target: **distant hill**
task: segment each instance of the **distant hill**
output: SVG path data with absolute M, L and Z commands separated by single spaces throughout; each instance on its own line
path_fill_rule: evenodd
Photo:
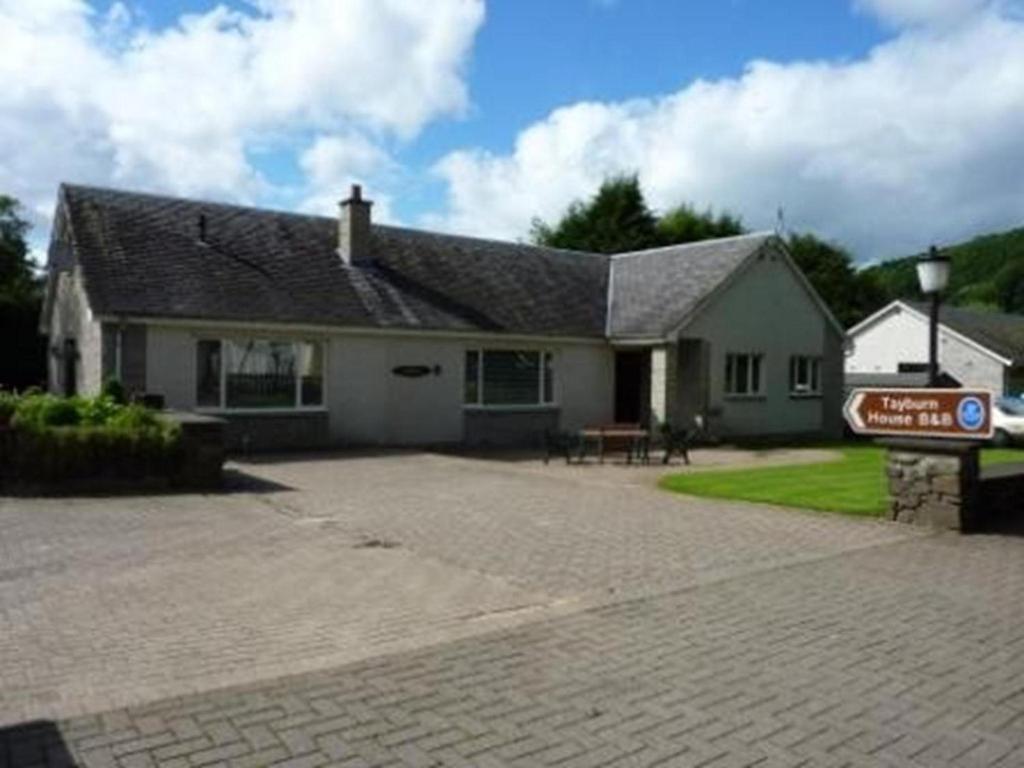
M 954 305 L 1024 314 L 1024 227 L 1004 232 L 981 236 L 967 242 L 944 249 L 953 258 L 950 285 L 944 300 Z M 917 281 L 915 264 L 917 256 L 888 261 L 865 270 L 881 287 L 889 299 L 916 299 L 921 297 Z

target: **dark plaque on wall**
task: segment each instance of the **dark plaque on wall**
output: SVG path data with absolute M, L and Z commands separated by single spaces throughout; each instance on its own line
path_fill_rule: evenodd
M 419 378 L 430 375 L 433 371 L 432 366 L 422 365 L 403 365 L 392 368 L 393 375 L 409 378 Z

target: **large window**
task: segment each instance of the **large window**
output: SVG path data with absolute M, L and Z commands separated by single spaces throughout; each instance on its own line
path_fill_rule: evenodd
M 821 361 L 819 357 L 805 356 L 793 356 L 790 360 L 790 366 L 789 377 L 791 394 L 795 396 L 812 396 L 821 394 Z
M 210 408 L 250 410 L 307 408 L 323 406 L 323 345 L 318 342 L 265 339 L 231 339 L 202 339 L 197 342 L 196 391 L 198 407 Z
M 466 404 L 485 406 L 532 406 L 552 404 L 555 398 L 553 353 L 533 350 L 467 350 L 465 360 L 465 375 L 464 400 Z
M 756 396 L 764 394 L 763 355 L 758 353 L 731 353 L 726 355 L 725 391 L 727 395 L 738 396 Z

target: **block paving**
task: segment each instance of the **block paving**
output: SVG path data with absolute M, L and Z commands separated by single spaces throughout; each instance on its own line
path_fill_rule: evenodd
M 267 644 L 234 665 L 250 679 L 224 688 L 217 676 L 165 696 L 146 687 L 137 671 L 160 668 L 156 619 L 146 635 L 77 647 L 54 622 L 0 648 L 0 682 L 15 679 L 10 654 L 33 661 L 27 637 L 73 656 L 95 654 L 135 692 L 135 702 L 78 714 L 59 696 L 34 717 L 7 718 L 0 727 L 0 766 L 680 766 L 1021 766 L 1024 758 L 1024 539 L 1008 536 L 917 535 L 892 526 L 762 507 L 710 504 L 660 495 L 654 490 L 566 487 L 518 471 L 447 457 L 402 457 L 401 463 L 420 482 L 381 491 L 378 514 L 328 502 L 324 467 L 277 465 L 260 471 L 263 477 L 307 489 L 269 502 L 248 495 L 207 501 L 219 510 L 239 503 L 240 520 L 210 523 L 222 548 L 231 531 L 240 538 L 218 572 L 209 553 L 196 558 L 205 578 L 220 574 L 224 585 L 193 583 L 174 596 L 183 609 L 165 606 L 164 618 L 179 620 L 210 597 L 224 614 L 221 644 L 202 638 L 218 626 L 201 610 L 192 623 L 191 665 L 212 669 L 242 633 L 231 579 L 260 575 L 242 556 L 249 549 L 269 560 L 291 545 L 304 555 L 284 562 L 287 588 L 271 594 L 289 606 L 267 618 Z M 61 575 L 81 567 L 77 597 L 97 609 L 107 581 L 125 573 L 147 600 L 167 577 L 148 570 L 192 547 L 203 552 L 201 528 L 186 512 L 196 503 L 171 499 L 143 526 L 166 532 L 147 554 L 109 528 L 108 571 L 89 558 L 101 544 L 88 526 L 43 512 L 35 523 L 61 533 L 50 544 L 69 556 L 78 540 L 84 551 L 62 571 L 20 572 L 0 583 L 1 618 L 9 628 L 31 614 L 30 583 L 45 602 L 48 589 L 70 589 Z M 338 664 L 328 652 L 311 671 L 263 664 L 262 653 L 288 653 L 305 660 L 297 629 L 270 638 L 272 626 L 314 615 L 328 647 L 331 624 L 317 606 L 331 591 L 317 585 L 307 603 L 289 598 L 298 578 L 314 579 L 317 567 L 367 586 L 391 571 L 397 575 L 380 594 L 395 589 L 393 628 L 414 635 L 407 648 L 372 642 L 372 604 L 348 589 L 336 608 L 351 607 L 354 630 L 338 615 L 333 616 L 341 647 L 365 643 L 362 658 Z M 0 555 L 44 546 L 27 532 L 23 503 L 4 499 L 0 511 Z M 339 470 L 338 486 L 357 496 L 376 484 L 389 459 L 376 458 Z M 586 556 L 567 551 L 563 563 L 549 562 L 542 532 L 563 543 L 574 532 Z M 460 577 L 462 586 L 417 612 L 412 602 Z M 470 499 L 430 505 L 443 486 L 444 475 Z M 432 566 L 423 588 L 401 597 L 401 577 L 417 577 Z M 131 525 L 141 520 L 137 502 L 110 506 Z M 631 563 L 647 546 L 655 559 L 676 549 L 664 571 L 655 562 Z M 268 572 L 251 598 L 253 622 L 272 578 Z M 325 553 L 334 548 L 357 563 L 343 571 Z M 449 544 L 433 527 L 460 523 L 470 531 L 451 531 Z M 67 636 L 84 630 L 87 618 L 72 614 Z M 597 562 L 617 537 L 625 553 Z M 542 611 L 522 610 L 522 598 L 547 601 Z M 502 625 L 474 620 L 491 614 L 514 616 Z M 106 633 L 118 626 L 116 610 L 100 620 Z M 473 579 L 495 590 L 482 596 L 469 591 Z M 136 600 L 123 585 L 109 600 Z M 355 578 L 360 566 L 373 572 L 363 583 Z M 117 662 L 124 653 L 135 654 L 135 665 Z M 33 568 L 28 556 L 11 568 Z M 481 551 L 464 551 L 471 539 Z

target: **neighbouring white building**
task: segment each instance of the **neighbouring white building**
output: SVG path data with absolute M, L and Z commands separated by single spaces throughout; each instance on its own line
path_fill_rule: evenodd
M 939 345 L 939 369 L 948 379 L 964 387 L 988 389 L 998 394 L 1020 394 L 1024 388 L 1024 316 L 947 306 L 940 308 Z M 904 301 L 894 301 L 848 331 L 845 368 L 849 384 L 897 384 L 901 381 L 914 383 L 928 367 L 929 314 L 927 305 Z

